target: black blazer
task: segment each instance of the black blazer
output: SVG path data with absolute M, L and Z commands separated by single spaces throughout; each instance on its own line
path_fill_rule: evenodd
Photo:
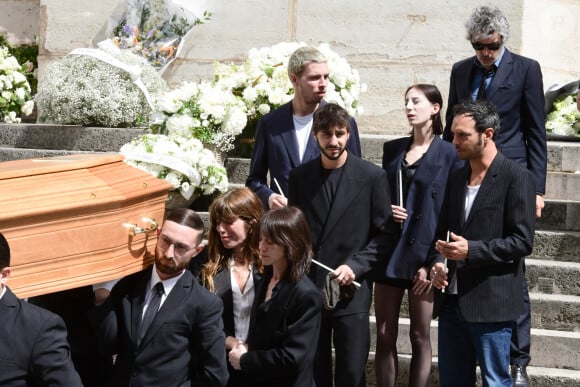
M 469 322 L 498 322 L 516 320 L 522 311 L 523 303 L 524 257 L 532 252 L 535 224 L 535 195 L 532 174 L 499 152 L 491 165 L 480 187 L 467 220 L 464 221 L 465 190 L 470 174 L 470 165 L 453 172 L 450 177 L 438 227 L 438 239 L 445 239 L 447 229 L 468 239 L 468 258 L 463 261 L 448 260 L 449 275 L 457 274 L 458 304 L 462 317 Z M 432 257 L 440 262 L 444 259 L 432 248 Z M 441 292 L 436 292 L 436 302 L 435 315 L 442 296 Z
M 189 271 L 185 272 L 167 297 L 139 345 L 137 339 L 146 290 L 152 271 L 151 267 L 122 279 L 114 287 L 108 300 L 102 305 L 91 310 L 91 317 L 106 354 L 117 354 L 114 370 L 113 380 L 115 386 L 225 386 L 228 377 L 225 350 L 225 340 L 222 321 L 222 304 L 220 299 L 199 284 Z
M 397 227 L 392 221 L 391 202 L 386 172 L 379 167 L 349 153 L 344 168 L 342 179 L 335 195 L 334 202 L 331 209 L 326 201 L 321 173 L 322 168 L 320 158 L 315 159 L 292 170 L 290 174 L 289 195 L 289 205 L 295 205 L 303 211 L 310 227 L 316 259 L 334 269 L 342 264 L 347 264 L 354 272 L 357 280 L 362 285 L 350 301 L 340 301 L 333 312 L 336 316 L 357 313 L 369 313 L 372 293 L 372 280 L 369 273 L 379 259 L 385 259 L 391 252 L 397 240 Z M 310 269 L 309 276 L 321 290 L 328 272 L 313 263 Z
M 544 98 L 541 68 L 537 61 L 512 53 L 506 48 L 500 65 L 487 90 L 485 99 L 494 104 L 499 114 L 501 121 L 501 129 L 497 132 L 495 141 L 498 148 L 505 156 L 515 161 L 532 172 L 535 184 L 534 192 L 544 194 L 545 188 L 547 161 L 547 152 L 544 107 Z M 446 115 L 446 125 L 443 137 L 450 142 L 452 138 L 450 130 L 453 117 L 452 109 L 460 101 L 471 97 L 471 86 L 472 74 L 476 69 L 474 56 L 454 64 L 451 72 L 449 94 Z
M 264 302 L 266 292 L 272 273 L 267 273 L 257 293 L 252 311 L 252 321 L 248 341 L 249 351 L 241 357 L 240 364 L 246 380 L 245 386 L 252 387 L 262 386 L 267 387 L 277 386 L 288 387 L 314 387 L 313 370 L 313 364 L 319 335 L 322 306 L 322 298 L 316 286 L 305 276 L 295 284 L 287 280 L 283 280 L 276 286 L 271 298 Z
M 296 139 L 293 120 L 292 101 L 286 104 L 262 117 L 257 124 L 255 139 L 251 160 L 249 175 L 245 184 L 254 191 L 262 201 L 264 208 L 268 209 L 268 198 L 274 192 L 281 194 L 272 179 L 276 178 L 285 196 L 288 192 L 288 177 L 291 170 L 297 166 L 319 157 L 320 151 L 312 135 L 309 136 L 305 152 L 301 163 L 299 156 L 298 144 Z M 357 125 L 355 121 L 351 116 L 350 121 L 350 137 L 347 146 L 350 152 L 360 157 L 361 149 Z M 268 173 L 270 177 L 270 188 L 267 184 Z M 321 105 L 327 103 L 322 100 Z
M 221 298 L 223 305 L 223 313 L 222 317 L 224 325 L 224 329 L 226 336 L 230 336 L 235 337 L 235 329 L 233 307 L 233 295 L 231 285 L 231 274 L 229 269 L 221 270 L 214 276 L 214 284 L 215 294 Z M 262 277 L 262 275 L 253 267 L 252 273 L 254 284 L 254 291 L 256 292 L 259 287 Z
M 379 282 L 383 278 L 412 280 L 418 269 L 425 264 L 437 226 L 437 222 L 445 191 L 445 186 L 450 172 L 463 164 L 457 157 L 457 153 L 452 145 L 436 136 L 422 159 L 410 183 L 405 203 L 408 217 L 403 225 L 398 242 L 391 256 L 380 265 L 375 277 Z M 400 204 L 398 173 L 404 157 L 412 142 L 412 137 L 404 137 L 384 143 L 382 167 L 387 171 L 389 185 L 394 204 Z
M 0 385 L 8 387 L 49 386 L 75 387 L 82 386 L 80 378 L 74 368 L 70 354 L 70 349 L 67 339 L 67 331 L 63 320 L 57 315 L 34 305 L 29 304 L 19 299 L 6 286 L 6 291 L 0 302 Z

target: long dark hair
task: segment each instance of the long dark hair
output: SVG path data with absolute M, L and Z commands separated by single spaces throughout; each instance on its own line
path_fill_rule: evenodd
M 285 247 L 286 257 L 288 264 L 288 268 L 284 277 L 295 283 L 301 279 L 309 270 L 313 253 L 310 232 L 307 222 L 301 210 L 295 207 L 285 207 L 283 208 L 269 211 L 263 216 L 258 224 L 257 231 L 257 238 L 264 237 L 271 242 Z
M 202 268 L 201 272 L 202 282 L 207 286 L 210 291 L 214 291 L 213 277 L 221 270 L 228 269 L 232 252 L 224 247 L 217 229 L 218 224 L 222 221 L 230 221 L 238 217 L 246 223 L 249 227 L 248 234 L 243 244 L 243 253 L 245 259 L 260 271 L 262 267 L 258 251 L 258 241 L 253 235 L 256 225 L 263 213 L 262 203 L 255 193 L 248 188 L 244 187 L 229 190 L 217 197 L 212 203 L 209 209 L 210 221 L 210 227 L 208 235 L 208 261 Z
M 409 90 L 414 89 L 420 90 L 425 96 L 430 103 L 439 105 L 439 110 L 436 114 L 432 116 L 432 130 L 435 135 L 439 135 L 443 133 L 443 125 L 441 115 L 443 108 L 443 101 L 441 93 L 435 85 L 427 84 L 416 84 L 408 87 L 405 93 L 405 97 L 409 91 Z

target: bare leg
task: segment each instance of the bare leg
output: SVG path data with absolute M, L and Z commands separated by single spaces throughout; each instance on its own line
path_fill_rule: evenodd
M 410 337 L 412 348 L 412 357 L 410 371 L 410 379 L 409 386 L 414 387 L 425 387 L 428 383 L 432 359 L 432 350 L 430 338 L 430 324 L 432 319 L 433 305 L 433 292 L 431 291 L 417 295 L 412 292 L 414 291 L 409 291 L 409 310 L 411 323 L 410 332 Z
M 398 332 L 398 322 L 400 307 L 405 289 L 377 283 L 375 286 L 375 310 L 377 329 L 377 344 L 375 360 L 377 383 L 377 387 L 393 387 L 396 381 L 398 369 L 397 347 L 396 347 Z

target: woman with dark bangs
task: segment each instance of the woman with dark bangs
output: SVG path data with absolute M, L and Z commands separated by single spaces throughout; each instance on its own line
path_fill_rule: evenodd
M 262 205 L 258 197 L 249 189 L 244 187 L 229 190 L 217 197 L 212 203 L 209 210 L 210 218 L 210 225 L 208 239 L 208 260 L 201 269 L 200 277 L 202 284 L 221 298 L 224 306 L 224 311 L 222 316 L 226 338 L 226 351 L 230 350 L 239 342 L 243 342 L 247 340 L 250 323 L 250 315 L 255 296 L 255 291 L 261 279 L 262 265 L 259 259 L 258 248 L 258 240 L 254 236 L 257 223 L 263 213 Z M 229 367 L 230 375 L 228 386 L 233 387 L 241 385 L 240 373 Z
M 256 293 L 256 297 L 252 311 L 252 320 L 247 343 L 240 342 L 229 354 L 230 363 L 235 369 L 242 370 L 245 380 L 245 386 L 295 386 L 305 387 L 314 386 L 313 363 L 319 334 L 322 305 L 321 293 L 306 275 L 310 267 L 312 256 L 310 232 L 303 213 L 296 207 L 287 207 L 267 212 L 258 223 L 257 231 L 260 258 L 265 268 L 263 281 Z

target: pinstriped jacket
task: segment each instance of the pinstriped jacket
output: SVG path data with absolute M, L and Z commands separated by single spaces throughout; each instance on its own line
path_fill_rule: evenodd
M 467 322 L 498 322 L 516 320 L 521 312 L 523 304 L 524 257 L 532 252 L 535 224 L 535 186 L 530 172 L 498 152 L 489 169 L 480 187 L 468 217 L 464 220 L 464 208 L 466 187 L 471 172 L 469 164 L 462 168 L 453 172 L 450 176 L 440 218 L 436 239 L 444 240 L 447 229 L 468 239 L 468 258 L 463 261 L 448 261 L 449 279 L 456 275 L 457 280 L 458 304 L 461 315 Z M 443 261 L 442 257 L 435 251 L 433 243 L 430 256 L 433 261 Z M 437 290 L 435 311 L 443 295 Z

